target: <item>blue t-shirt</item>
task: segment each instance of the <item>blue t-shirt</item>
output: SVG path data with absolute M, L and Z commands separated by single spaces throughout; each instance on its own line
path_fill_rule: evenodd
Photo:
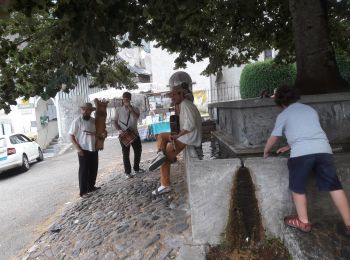
M 299 103 L 293 103 L 287 107 L 284 111 L 279 114 L 276 120 L 275 126 L 272 132 L 271 136 L 280 136 L 285 135 L 288 143 L 291 148 L 291 157 L 296 157 L 310 154 L 323 153 L 333 153 L 327 137 L 320 124 L 317 112 L 311 107 L 307 105 Z

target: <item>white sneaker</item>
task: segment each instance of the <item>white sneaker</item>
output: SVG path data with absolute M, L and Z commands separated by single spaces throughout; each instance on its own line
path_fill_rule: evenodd
M 159 186 L 156 190 L 152 191 L 152 195 L 156 196 L 159 195 L 170 192 L 172 190 L 170 186 L 161 186 L 163 185 Z
M 135 176 L 130 173 L 125 173 L 125 177 L 128 179 L 129 179 L 134 177 Z
M 145 170 L 140 168 L 138 168 L 140 169 L 136 171 L 135 169 L 134 171 L 135 175 L 138 174 L 145 173 Z
M 156 156 L 152 161 L 149 167 L 149 171 L 151 171 L 155 170 L 163 164 L 166 159 L 166 157 L 164 153 L 162 152 L 164 151 L 159 151 Z

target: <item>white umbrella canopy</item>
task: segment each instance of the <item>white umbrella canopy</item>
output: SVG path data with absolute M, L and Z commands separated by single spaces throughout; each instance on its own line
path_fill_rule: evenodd
M 95 98 L 100 99 L 106 99 L 121 98 L 122 94 L 127 90 L 123 90 L 112 88 L 109 89 L 100 91 L 101 92 L 94 93 L 89 95 L 90 102 L 91 100 L 92 102 Z
M 95 98 L 100 99 L 106 99 L 121 98 L 123 93 L 127 91 L 131 93 L 138 93 L 141 91 L 147 91 L 151 89 L 152 83 L 139 83 L 137 84 L 139 88 L 134 90 L 120 89 L 110 88 L 106 90 L 103 90 L 99 92 L 95 93 L 89 95 L 89 100 L 91 101 L 95 99 Z

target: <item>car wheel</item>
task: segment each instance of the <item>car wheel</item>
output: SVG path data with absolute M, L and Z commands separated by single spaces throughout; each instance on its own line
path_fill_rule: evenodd
M 39 146 L 38 151 L 39 155 L 37 159 L 35 159 L 39 162 L 44 160 L 43 152 L 42 151 L 40 147 Z
M 30 167 L 28 158 L 27 157 L 24 153 L 22 159 L 22 164 L 21 168 L 23 172 L 28 171 Z

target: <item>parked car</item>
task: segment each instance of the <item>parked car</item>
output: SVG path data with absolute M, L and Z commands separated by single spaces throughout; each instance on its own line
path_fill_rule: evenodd
M 30 162 L 35 161 L 41 161 L 44 159 L 42 150 L 38 144 L 30 139 L 26 136 L 22 134 L 12 134 L 10 135 L 0 135 L 0 173 L 6 170 L 19 167 L 24 171 L 29 170 L 30 166 Z

